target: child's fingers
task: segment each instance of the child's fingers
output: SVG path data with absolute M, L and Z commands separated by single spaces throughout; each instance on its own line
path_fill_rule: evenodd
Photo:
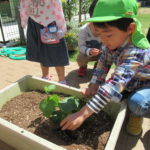
M 75 130 L 80 127 L 78 126 L 80 125 L 74 125 L 76 126 L 72 126 L 70 130 Z
M 67 117 L 63 119 L 60 124 L 61 127 L 64 126 L 68 119 L 68 117 Z
M 67 117 L 61 121 L 60 126 L 61 128 L 62 126 L 61 130 L 66 130 L 68 128 L 70 123 L 69 124 L 68 117 Z
M 84 89 L 81 91 L 82 94 L 86 96 L 90 96 L 90 92 L 88 88 Z
M 81 92 L 84 96 L 85 94 L 85 89 L 82 89 Z
M 61 130 L 76 130 L 74 129 L 78 128 L 79 125 L 76 123 L 74 123 L 76 122 L 69 117 L 71 116 L 66 117 L 63 121 L 62 119 L 62 122 L 60 124 Z
M 61 130 L 68 130 L 66 129 L 70 130 L 69 125 L 70 127 L 70 123 L 68 122 L 67 122 L 62 126 Z

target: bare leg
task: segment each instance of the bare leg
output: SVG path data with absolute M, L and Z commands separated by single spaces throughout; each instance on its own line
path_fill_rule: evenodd
M 66 80 L 65 79 L 65 67 L 63 66 L 57 66 L 59 67 L 55 67 L 58 77 L 59 82 L 62 81 Z
M 50 78 L 49 71 L 49 67 L 46 67 L 41 64 L 40 63 L 42 72 L 42 78 L 46 78 L 49 79 Z

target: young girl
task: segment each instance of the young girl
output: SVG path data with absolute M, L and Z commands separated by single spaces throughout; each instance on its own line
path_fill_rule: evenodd
M 65 77 L 65 70 L 64 66 L 68 65 L 69 64 L 68 57 L 68 52 L 64 38 L 63 38 L 66 32 L 66 25 L 62 8 L 62 5 L 60 0 L 21 0 L 21 10 L 20 8 L 21 24 L 24 29 L 28 23 L 27 34 L 27 48 L 26 59 L 32 61 L 39 62 L 41 66 L 42 74 L 42 78 L 46 79 L 51 80 L 51 76 L 49 72 L 49 67 L 55 67 L 58 77 L 59 82 L 65 84 L 66 84 Z

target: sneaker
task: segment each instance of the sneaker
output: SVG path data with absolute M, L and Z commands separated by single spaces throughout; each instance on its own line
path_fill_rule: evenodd
M 53 76 L 48 76 L 50 77 L 43 77 L 41 78 L 47 80 L 51 81 L 52 77 Z
M 87 71 L 87 67 L 80 67 L 78 71 L 78 76 L 82 77 L 85 76 L 85 75 Z
M 139 135 L 142 131 L 142 129 L 143 117 L 136 117 L 131 114 L 130 113 L 128 124 L 127 122 L 126 130 L 128 134 L 135 136 Z
M 66 85 L 67 85 L 66 80 L 62 80 L 64 81 L 59 81 L 59 83 Z

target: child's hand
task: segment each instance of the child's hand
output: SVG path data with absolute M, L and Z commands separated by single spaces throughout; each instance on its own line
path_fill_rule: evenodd
M 83 95 L 88 96 L 86 97 L 92 96 L 96 94 L 99 86 L 95 84 L 90 84 L 88 88 L 84 89 L 81 91 Z
M 100 50 L 96 48 L 92 48 L 89 53 L 91 56 L 95 56 L 99 55 L 101 51 Z
M 80 127 L 85 120 L 94 113 L 93 112 L 90 108 L 87 107 L 89 106 L 84 106 L 80 111 L 75 113 L 68 116 L 63 120 L 61 121 L 60 125 L 62 130 L 74 130 Z

